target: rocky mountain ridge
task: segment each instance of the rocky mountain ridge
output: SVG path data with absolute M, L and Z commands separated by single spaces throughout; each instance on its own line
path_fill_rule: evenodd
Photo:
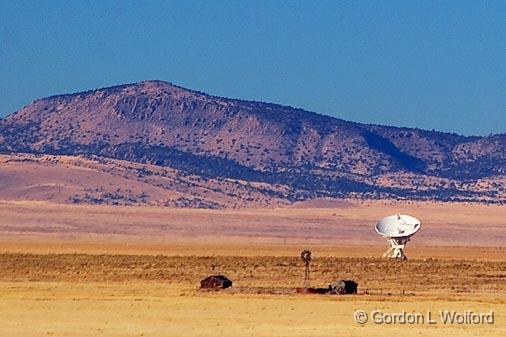
M 19 111 L 0 120 L 0 152 L 5 153 L 21 153 L 104 157 L 176 169 L 184 174 L 203 177 L 207 179 L 228 179 L 282 186 L 288 202 L 324 197 L 393 198 L 502 202 L 506 197 L 502 178 L 506 175 L 506 134 L 483 137 L 468 137 L 455 134 L 415 129 L 355 123 L 287 106 L 217 97 L 179 87 L 163 81 L 145 81 L 136 83 L 38 99 Z

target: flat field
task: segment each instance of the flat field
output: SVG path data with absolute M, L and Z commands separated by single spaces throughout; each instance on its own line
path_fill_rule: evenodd
M 320 204 L 298 205 L 294 208 L 225 210 L 216 211 L 133 207 L 72 206 L 41 203 L 0 202 L 0 336 L 7 336 L 389 336 L 506 336 L 506 207 L 485 205 L 379 202 L 324 202 Z M 371 228 L 377 219 L 397 212 L 412 214 L 423 220 L 423 228 L 407 247 L 408 261 L 398 262 L 381 259 L 384 243 Z M 312 249 L 314 257 L 311 267 L 311 285 L 323 287 L 338 279 L 353 279 L 359 283 L 359 295 L 342 296 L 293 294 L 290 290 L 302 284 L 303 266 L 297 254 L 304 248 Z M 415 324 L 380 324 L 369 321 L 363 325 L 354 321 L 355 310 L 363 310 L 370 316 L 375 309 L 386 315 L 422 315 L 425 319 Z M 439 315 L 440 310 L 494 313 L 494 324 L 444 324 Z M 198 290 L 199 281 L 206 275 L 222 273 L 234 280 L 233 288 L 218 292 L 202 292 Z M 428 324 L 429 312 L 436 324 Z

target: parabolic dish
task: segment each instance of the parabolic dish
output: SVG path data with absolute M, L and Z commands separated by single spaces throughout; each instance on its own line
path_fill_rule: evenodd
M 377 223 L 375 227 L 377 233 L 385 237 L 395 238 L 408 237 L 413 235 L 420 229 L 421 225 L 419 220 L 411 216 L 407 215 L 398 214 L 390 216 L 384 218 Z

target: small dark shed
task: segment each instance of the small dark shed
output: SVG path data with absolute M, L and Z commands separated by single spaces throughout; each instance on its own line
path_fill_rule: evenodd
M 355 281 L 351 280 L 341 280 L 329 285 L 329 290 L 330 294 L 357 294 L 358 285 Z
M 201 286 L 201 289 L 224 289 L 228 288 L 232 286 L 232 281 L 223 275 L 213 275 L 204 279 L 200 282 Z

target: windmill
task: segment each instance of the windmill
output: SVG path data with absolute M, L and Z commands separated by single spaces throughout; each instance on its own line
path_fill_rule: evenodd
M 306 288 L 310 287 L 309 286 L 309 266 L 311 259 L 311 251 L 307 250 L 303 250 L 300 255 L 302 260 L 305 264 L 304 286 Z

